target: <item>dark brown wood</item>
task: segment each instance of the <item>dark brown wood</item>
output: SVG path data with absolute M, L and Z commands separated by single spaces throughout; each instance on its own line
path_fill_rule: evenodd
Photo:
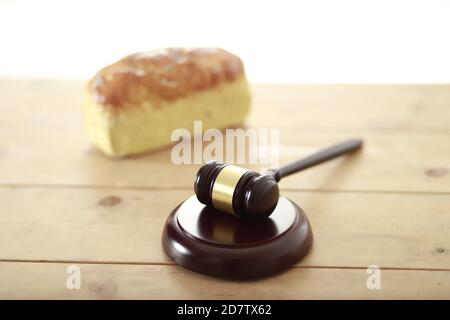
M 239 216 L 249 220 L 262 220 L 270 216 L 276 208 L 279 197 L 279 187 L 273 176 L 268 174 L 261 174 L 251 171 L 249 171 L 240 179 L 234 191 L 233 202 L 233 208 L 235 213 Z
M 361 148 L 363 143 L 361 139 L 351 139 L 346 141 L 330 146 L 315 153 L 305 158 L 296 161 L 279 168 L 271 170 L 271 172 L 277 181 L 284 177 L 322 163 L 329 160 L 347 153 L 352 152 Z
M 272 213 L 276 206 L 279 196 L 279 188 L 273 176 L 269 174 L 264 175 L 251 171 L 247 171 L 241 178 L 235 188 L 232 200 L 233 213 L 237 216 L 251 220 L 261 220 L 266 218 Z M 200 168 L 195 178 L 194 189 L 198 200 L 202 203 L 213 208 L 212 197 L 212 192 L 215 181 L 220 172 L 227 164 L 215 160 L 207 163 Z
M 187 268 L 197 272 L 214 276 L 227 278 L 244 279 L 267 276 L 284 270 L 297 262 L 307 254 L 312 244 L 313 239 L 311 227 L 305 214 L 298 206 L 285 197 L 280 197 L 278 204 L 271 216 L 263 221 L 251 222 L 214 209 L 199 202 L 195 195 L 185 201 L 175 209 L 168 218 L 164 230 L 162 240 L 164 250 L 175 262 Z
M 231 204 L 235 215 L 252 220 L 261 220 L 266 218 L 271 215 L 277 204 L 279 196 L 279 188 L 277 184 L 281 178 L 319 164 L 334 158 L 361 148 L 362 144 L 362 139 L 351 139 L 340 143 L 336 144 L 319 151 L 305 158 L 296 161 L 277 169 L 272 169 L 262 175 L 258 173 L 250 171 L 244 174 L 238 182 L 236 186 L 229 186 L 235 188 Z M 204 204 L 213 207 L 212 200 L 212 190 L 216 179 L 219 173 L 226 165 L 217 161 L 211 161 L 201 167 L 196 176 L 194 186 L 195 192 L 199 201 Z

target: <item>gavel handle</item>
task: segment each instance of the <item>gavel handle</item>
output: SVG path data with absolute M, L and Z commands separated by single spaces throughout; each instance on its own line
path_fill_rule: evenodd
M 270 170 L 270 172 L 274 177 L 278 182 L 282 178 L 329 160 L 339 156 L 356 150 L 360 148 L 363 143 L 361 139 L 352 139 L 336 144 L 319 151 L 305 158 L 301 159 L 279 168 Z

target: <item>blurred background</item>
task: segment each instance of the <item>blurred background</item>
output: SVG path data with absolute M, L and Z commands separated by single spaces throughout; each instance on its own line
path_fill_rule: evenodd
M 450 82 L 450 0 L 398 1 L 325 0 L 305 1 L 238 1 L 232 0 L 210 1 L 183 0 L 155 1 L 52 1 L 48 0 L 32 1 L 0 0 L 0 77 L 54 78 L 87 79 L 104 66 L 130 53 L 170 46 L 220 46 L 236 53 L 242 57 L 246 65 L 248 77 L 254 82 L 298 82 L 302 83 L 379 82 Z

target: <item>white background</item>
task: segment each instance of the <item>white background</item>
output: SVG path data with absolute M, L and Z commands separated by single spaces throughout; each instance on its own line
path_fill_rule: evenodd
M 100 68 L 130 53 L 168 46 L 219 46 L 239 54 L 244 59 L 249 79 L 261 82 L 450 82 L 450 0 L 401 1 L 323 0 L 299 1 L 252 1 L 248 0 L 200 1 L 191 0 L 179 1 L 51 1 L 47 0 L 21 1 L 0 0 L 0 77 L 69 78 L 87 79 Z

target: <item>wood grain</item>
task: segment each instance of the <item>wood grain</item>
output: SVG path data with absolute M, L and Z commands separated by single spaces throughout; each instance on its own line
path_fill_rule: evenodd
M 365 144 L 363 150 L 356 154 L 337 159 L 284 179 L 281 183 L 281 187 L 299 190 L 324 190 L 416 192 L 450 192 L 450 135 L 440 134 L 411 136 L 407 134 L 358 134 L 354 132 L 324 133 L 304 133 L 300 135 L 293 129 L 286 129 L 280 132 L 280 165 L 303 157 L 321 148 L 353 136 L 363 137 Z M 91 148 L 81 129 L 46 127 L 15 127 L 5 126 L 0 128 L 0 156 L 1 176 L 0 185 L 63 185 L 86 186 L 130 186 L 137 187 L 192 188 L 195 175 L 201 165 L 176 165 L 171 162 L 171 150 L 166 150 L 146 156 L 121 159 L 110 159 Z M 249 165 L 250 169 L 261 170 L 265 165 Z
M 287 178 L 280 183 L 283 193 L 301 206 L 311 221 L 315 239 L 312 251 L 305 259 L 285 273 L 270 278 L 245 282 L 226 281 L 195 274 L 175 265 L 165 256 L 160 245 L 162 229 L 167 216 L 177 204 L 192 194 L 193 178 L 200 165 L 175 166 L 170 160 L 170 149 L 135 158 L 109 159 L 93 149 L 86 135 L 79 110 L 84 86 L 83 82 L 0 79 L 0 204 L 0 298 L 51 298 L 122 299 L 126 298 L 209 299 L 268 299 L 339 298 L 343 299 L 412 298 L 450 299 L 450 106 L 450 85 L 279 85 L 259 84 L 253 86 L 254 106 L 246 127 L 280 129 L 280 164 L 300 158 L 320 148 L 352 136 L 362 137 L 366 143 L 362 152 L 341 158 Z M 365 268 L 374 264 L 382 267 L 382 290 L 367 290 Z M 82 290 L 69 290 L 65 287 L 68 264 L 78 264 L 82 271 Z M 265 165 L 249 167 L 259 170 Z
M 281 185 L 286 188 L 305 190 L 332 190 L 438 192 L 450 192 L 450 121 L 449 109 L 450 93 L 449 86 L 308 86 L 254 85 L 254 111 L 248 122 L 249 127 L 268 127 L 280 129 L 280 164 L 300 158 L 320 148 L 352 136 L 362 137 L 366 142 L 362 154 L 337 160 L 288 178 Z M 91 147 L 83 126 L 79 108 L 83 87 L 82 83 L 42 81 L 0 81 L 5 102 L 0 109 L 0 145 L 1 185 L 29 185 L 130 186 L 176 188 L 191 188 L 193 178 L 200 165 L 175 166 L 171 161 L 170 149 L 144 156 L 119 160 L 107 158 Z M 382 121 L 409 121 L 399 118 L 414 109 L 422 110 L 411 124 L 392 130 L 383 129 Z M 273 109 L 278 98 L 282 102 L 276 107 L 281 109 L 274 118 Z M 421 128 L 421 134 L 411 132 L 412 128 Z M 260 171 L 264 165 L 249 166 Z M 320 124 L 317 128 L 307 123 Z M 371 127 L 370 121 L 379 123 Z
M 450 108 L 450 84 L 433 85 L 413 84 L 408 85 L 370 84 L 312 85 L 290 84 L 254 84 L 252 89 L 253 93 L 253 111 L 250 116 L 249 122 L 258 127 L 294 128 L 299 131 L 308 130 L 322 130 L 335 132 L 342 129 L 353 129 L 366 132 L 396 132 L 400 131 L 417 132 L 441 132 L 450 133 Z M 0 91 L 2 95 L 2 106 L 0 110 L 0 124 L 17 125 L 49 125 L 57 127 L 80 126 L 80 105 L 85 84 L 79 81 L 43 80 L 22 80 L 0 79 Z
M 450 299 L 450 272 L 405 270 L 381 270 L 381 290 L 368 290 L 366 284 L 368 275 L 365 269 L 357 269 L 295 268 L 273 277 L 251 281 L 239 282 L 216 279 L 191 272 L 177 266 L 145 265 L 147 266 L 122 265 L 78 264 L 81 272 L 81 290 L 69 290 L 66 286 L 68 264 L 34 263 L 0 263 L 0 297 L 4 299 L 15 299 L 19 298 L 34 299 L 48 298 L 53 299 L 257 299 L 424 299 Z
M 273 126 L 282 128 L 291 127 L 299 131 L 308 130 L 337 132 L 341 130 L 353 129 L 366 132 L 403 132 L 416 133 L 433 132 L 450 133 L 450 90 L 450 85 L 446 84 L 438 85 L 403 85 L 375 84 L 310 85 L 286 84 L 282 85 L 264 84 L 258 84 L 253 87 L 254 99 L 254 111 L 250 118 L 250 122 L 259 127 Z
M 0 247 L 0 259 L 6 260 L 65 261 L 152 263 L 165 263 L 170 262 L 161 248 L 161 235 L 165 220 L 173 208 L 190 195 L 193 191 L 175 190 L 149 190 L 49 188 L 2 188 L 0 192 L 3 213 L 0 217 L 0 243 L 9 243 Z M 315 240 L 312 251 L 300 264 L 304 266 L 363 267 L 373 264 L 383 267 L 421 268 L 434 269 L 450 269 L 450 195 L 367 194 L 353 193 L 287 192 L 285 194 L 305 210 L 313 227 Z

